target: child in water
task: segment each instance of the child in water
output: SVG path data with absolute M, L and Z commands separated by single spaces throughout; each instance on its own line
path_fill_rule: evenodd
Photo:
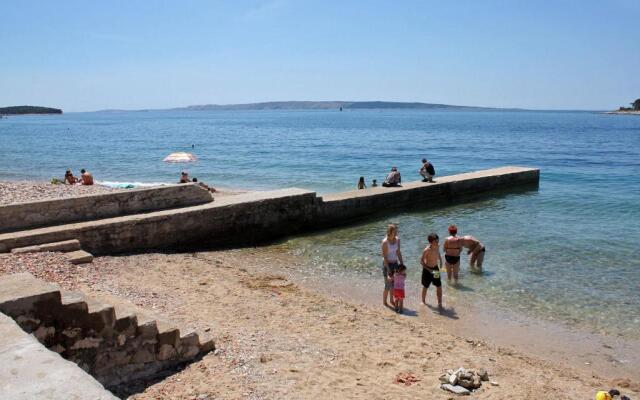
M 405 289 L 406 267 L 404 264 L 401 264 L 393 275 L 393 281 L 394 287 L 393 291 L 395 310 L 396 312 L 401 313 L 403 312 L 403 300 L 405 297 Z
M 364 189 L 366 189 L 365 179 L 364 177 L 360 177 L 358 182 L 357 187 L 359 190 Z

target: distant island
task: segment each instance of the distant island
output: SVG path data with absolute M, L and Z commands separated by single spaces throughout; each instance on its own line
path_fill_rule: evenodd
M 413 102 L 362 101 L 281 101 L 279 102 L 268 102 L 241 104 L 237 104 L 219 105 L 215 104 L 201 105 L 195 105 L 170 109 L 173 110 L 207 111 L 214 110 L 323 110 L 376 109 L 404 109 L 423 110 L 444 109 L 467 110 L 494 110 L 496 108 L 464 106 L 459 106 L 440 104 Z
M 35 106 L 28 106 L 16 106 L 6 107 L 0 108 L 0 115 L 15 115 L 38 114 L 62 114 L 63 112 L 61 109 L 45 107 Z
M 640 115 L 640 99 L 636 99 L 634 102 L 630 103 L 632 107 L 620 107 L 618 110 L 614 111 L 607 112 L 607 114 L 625 114 Z

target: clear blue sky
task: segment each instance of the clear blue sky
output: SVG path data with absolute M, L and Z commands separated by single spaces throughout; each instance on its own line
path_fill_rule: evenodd
M 156 108 L 215 103 L 219 104 L 282 100 L 366 100 L 415 101 L 465 105 L 551 109 L 611 109 L 640 97 L 640 0 L 577 1 L 328 1 L 278 0 L 256 1 L 19 1 L 1 0 L 0 15 L 0 106 L 30 104 L 60 107 L 69 112 L 113 108 Z

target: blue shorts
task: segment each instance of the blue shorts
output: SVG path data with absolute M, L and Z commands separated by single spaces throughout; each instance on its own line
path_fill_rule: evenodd
M 390 273 L 394 273 L 397 269 L 399 264 L 397 263 L 390 263 L 389 262 L 388 267 L 385 267 L 383 262 L 382 269 L 382 273 L 385 280 L 385 290 L 389 290 L 393 289 L 393 279 L 388 279 L 389 272 Z

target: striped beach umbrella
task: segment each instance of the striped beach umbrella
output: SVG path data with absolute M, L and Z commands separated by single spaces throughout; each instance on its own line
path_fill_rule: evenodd
M 186 163 L 193 162 L 197 161 L 197 157 L 194 155 L 190 153 L 182 152 L 175 152 L 170 154 L 163 159 L 164 162 L 173 163 Z

